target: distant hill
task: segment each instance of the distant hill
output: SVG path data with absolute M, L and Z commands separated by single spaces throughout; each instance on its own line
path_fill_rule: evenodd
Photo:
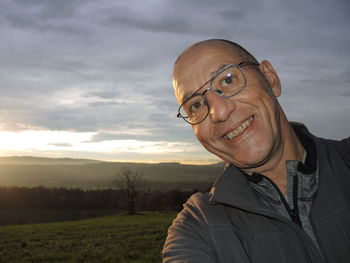
M 0 166 L 1 164 L 22 165 L 80 165 L 90 163 L 100 163 L 104 161 L 100 161 L 88 159 L 84 159 L 62 158 L 46 158 L 42 157 L 24 156 L 13 156 L 11 157 L 0 157 Z
M 108 188 L 113 187 L 111 178 L 122 168 L 125 167 L 144 174 L 146 182 L 143 186 L 144 188 L 164 190 L 174 189 L 189 190 L 195 188 L 201 190 L 209 188 L 214 181 L 216 176 L 222 171 L 223 167 L 222 163 L 210 165 L 185 165 L 178 163 L 160 163 L 156 164 L 138 163 L 108 162 L 87 159 L 53 158 L 29 157 L 0 157 L 0 186 L 29 186 L 29 187 L 41 185 L 47 187 L 63 187 L 89 189 Z

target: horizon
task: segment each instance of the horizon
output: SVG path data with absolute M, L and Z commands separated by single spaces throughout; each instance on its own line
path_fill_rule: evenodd
M 191 165 L 216 165 L 224 162 L 221 160 L 216 161 L 218 162 L 210 162 L 206 163 L 200 162 L 201 163 L 189 162 L 181 162 L 169 161 L 153 162 L 149 162 L 130 160 L 125 160 L 121 161 L 117 160 L 108 160 L 92 159 L 82 158 L 62 157 L 57 157 L 37 156 L 26 155 L 10 156 L 6 156 L 0 155 L 0 160 L 3 158 L 27 158 L 40 159 L 59 160 L 63 160 L 80 161 L 78 160 L 85 161 L 105 162 L 108 163 L 125 163 L 134 164 L 132 163 L 139 164 L 170 164 Z

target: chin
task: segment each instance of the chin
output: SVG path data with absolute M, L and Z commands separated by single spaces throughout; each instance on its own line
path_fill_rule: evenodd
M 237 167 L 243 169 L 254 168 L 259 167 L 267 163 L 271 156 L 272 151 L 273 150 L 268 147 L 266 148 L 260 148 L 257 152 L 257 148 L 251 151 L 248 150 L 250 149 L 246 149 L 238 154 L 234 153 L 231 153 L 229 162 L 233 164 Z

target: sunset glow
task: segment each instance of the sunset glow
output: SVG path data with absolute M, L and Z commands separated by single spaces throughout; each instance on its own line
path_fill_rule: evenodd
M 29 131 L 11 132 L 0 131 L 0 143 L 1 147 L 0 154 L 2 156 L 44 155 L 50 157 L 58 157 L 56 156 L 66 157 L 73 156 L 81 158 L 85 156 L 96 156 L 91 158 L 113 160 L 118 161 L 118 155 L 126 156 L 119 159 L 122 161 L 136 161 L 157 162 L 157 160 L 170 161 L 181 161 L 185 163 L 212 163 L 212 161 L 199 154 L 199 158 L 189 160 L 171 157 L 172 154 L 189 152 L 198 150 L 198 146 L 189 143 L 179 142 L 153 141 L 130 140 L 130 139 L 123 140 L 93 141 L 94 136 L 98 133 L 90 132 L 56 131 L 40 130 L 27 130 Z M 134 159 L 130 158 L 130 154 L 138 154 L 139 156 Z M 101 158 L 100 154 L 105 154 L 109 157 Z

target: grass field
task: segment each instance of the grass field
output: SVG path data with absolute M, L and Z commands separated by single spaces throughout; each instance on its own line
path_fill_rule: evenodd
M 30 224 L 46 223 L 53 222 L 74 221 L 105 216 L 114 214 L 121 211 L 114 209 L 0 209 L 0 226 L 7 225 Z
M 94 262 L 98 263 L 107 262 L 138 262 L 142 263 L 153 262 L 161 262 L 161 251 L 166 235 L 167 229 L 176 214 L 175 212 L 144 212 L 134 215 L 118 214 L 99 218 L 70 222 L 39 224 L 4 226 L 0 226 L 0 262 L 8 263 L 17 262 L 31 262 L 35 263 L 46 262 Z

